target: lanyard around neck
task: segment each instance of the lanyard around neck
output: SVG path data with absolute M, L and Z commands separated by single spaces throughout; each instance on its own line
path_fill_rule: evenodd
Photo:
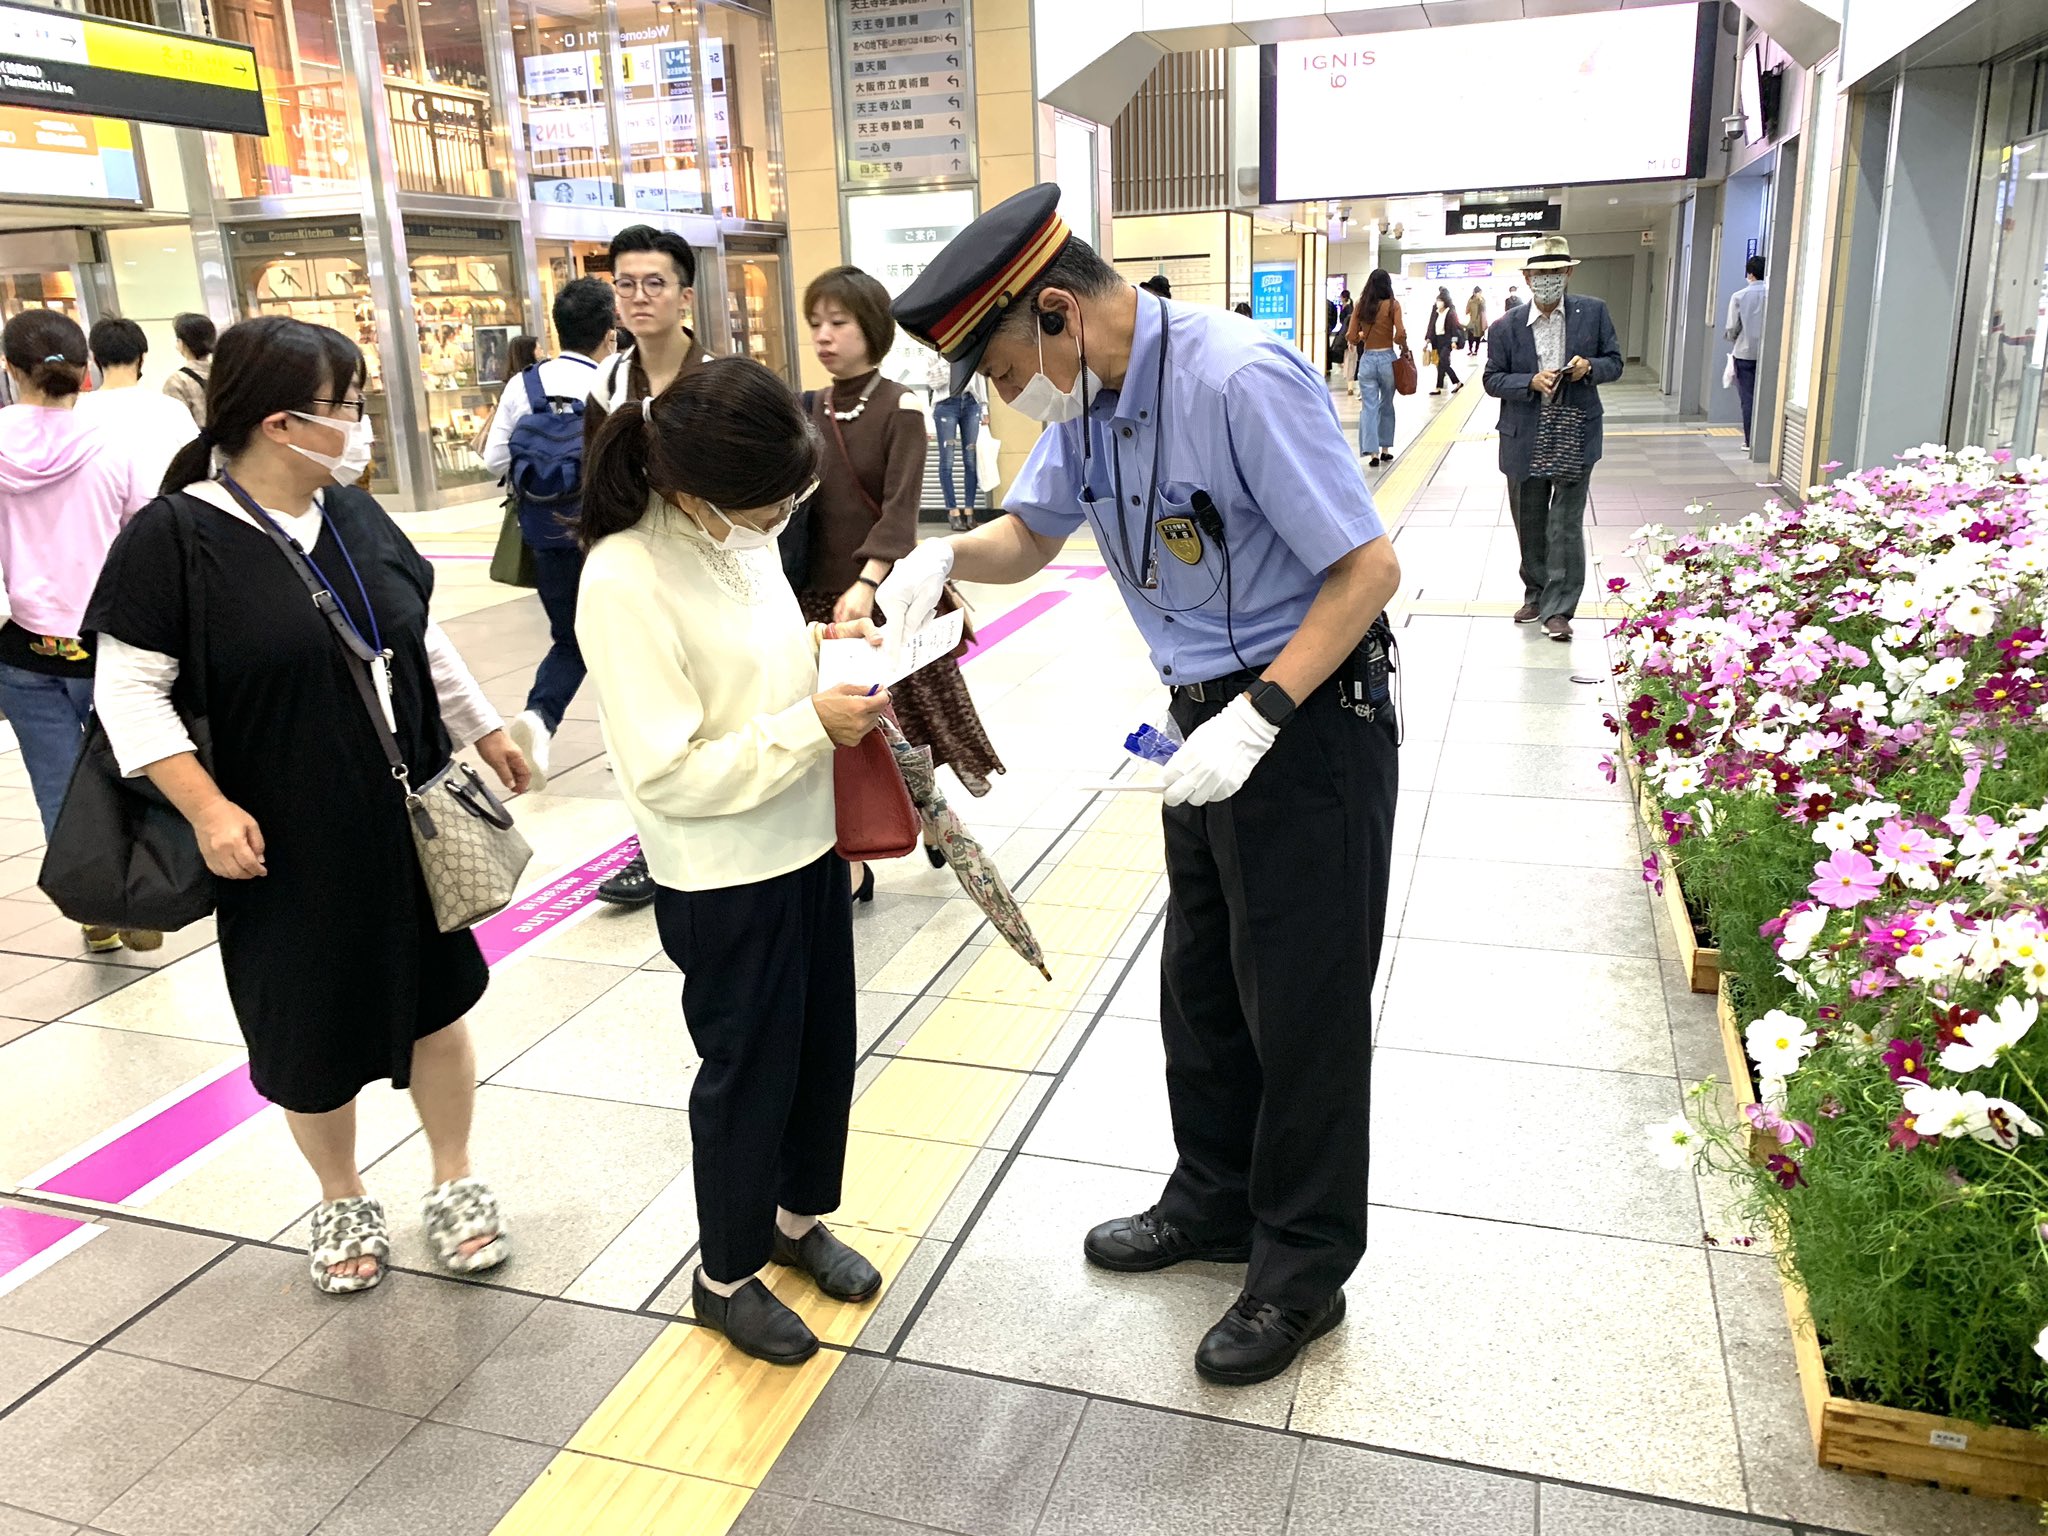
M 367 639 L 344 605 L 331 598 L 335 587 L 308 550 L 301 551 L 301 557 L 316 576 L 334 604 L 333 610 L 357 642 L 353 648 L 365 662 L 384 656 L 384 649 L 379 624 L 364 583 L 348 549 L 335 519 L 327 514 L 323 523 L 331 532 L 355 583 L 371 633 Z M 231 477 L 222 471 L 220 482 L 244 509 L 276 533 L 279 538 L 290 539 L 288 535 L 267 510 L 262 507 Z

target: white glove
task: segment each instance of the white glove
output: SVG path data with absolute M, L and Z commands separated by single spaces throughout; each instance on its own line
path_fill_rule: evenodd
M 894 644 L 906 638 L 931 621 L 953 567 L 954 555 L 950 539 L 935 539 L 922 542 L 898 561 L 876 590 L 876 603 L 888 620 L 886 634 Z
M 1280 729 L 1258 713 L 1247 695 L 1238 695 L 1225 709 L 1197 728 L 1163 767 L 1165 805 L 1204 805 L 1230 797 L 1240 789 L 1277 738 Z

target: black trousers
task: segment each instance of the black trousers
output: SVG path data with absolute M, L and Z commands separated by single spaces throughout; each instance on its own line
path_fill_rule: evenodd
M 1751 446 L 1757 360 L 1736 358 L 1733 364 L 1740 405 L 1745 446 Z
M 588 672 L 575 635 L 577 598 L 585 556 L 579 549 L 533 549 L 538 594 L 550 626 L 551 647 L 538 666 L 525 706 L 536 713 L 550 732 L 558 730 L 569 706 Z
M 1444 388 L 1447 380 L 1454 386 L 1462 383 L 1451 362 L 1457 342 L 1445 336 L 1439 336 L 1431 339 L 1431 345 L 1435 348 L 1437 363 L 1437 374 L 1434 388 L 1440 392 Z
M 855 977 L 847 865 L 830 852 L 803 869 L 759 882 L 699 893 L 657 888 L 655 911 L 663 949 L 682 971 L 684 1020 L 703 1063 L 692 1089 L 689 1109 L 703 1267 L 711 1280 L 734 1284 L 762 1269 L 770 1257 L 777 1205 L 797 1214 L 823 1215 L 840 1203 L 856 1054 Z
M 1170 888 L 1164 939 L 1161 1016 L 1178 1164 L 1161 1199 L 1162 1214 L 1192 1234 L 1219 1242 L 1253 1241 L 1246 1290 L 1281 1307 L 1312 1308 L 1344 1284 L 1365 1252 L 1373 989 L 1385 924 L 1398 774 L 1396 727 L 1389 707 L 1370 723 L 1344 708 L 1334 679 L 1303 704 L 1238 794 L 1217 803 L 1165 810 L 1166 857 Z M 1173 714 L 1185 733 L 1224 705 L 1179 700 Z

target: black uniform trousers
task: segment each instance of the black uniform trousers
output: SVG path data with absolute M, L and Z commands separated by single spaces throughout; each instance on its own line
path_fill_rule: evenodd
M 764 1267 L 770 1258 L 777 1205 L 796 1214 L 826 1215 L 840 1202 L 855 1070 L 856 992 L 848 868 L 829 852 L 804 868 L 759 882 L 695 893 L 657 887 L 655 910 L 663 950 L 682 971 L 684 1019 L 702 1063 L 692 1088 L 689 1110 L 703 1267 L 710 1280 L 735 1284 Z
M 1165 843 L 1170 892 L 1164 936 L 1161 1016 L 1178 1164 L 1161 1199 L 1161 1215 L 1192 1235 L 1221 1244 L 1253 1241 L 1246 1291 L 1283 1308 L 1313 1308 L 1342 1286 L 1365 1252 L 1373 989 L 1385 923 L 1398 778 L 1397 729 L 1390 705 L 1369 722 L 1344 707 L 1334 678 L 1306 700 L 1237 794 L 1208 806 L 1165 809 Z M 1177 697 L 1173 714 L 1184 735 L 1225 705 Z

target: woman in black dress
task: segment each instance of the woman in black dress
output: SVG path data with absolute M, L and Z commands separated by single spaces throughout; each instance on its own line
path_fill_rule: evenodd
M 355 1155 L 355 1097 L 382 1078 L 411 1089 L 432 1151 L 436 1184 L 423 1201 L 427 1235 L 443 1266 L 462 1274 L 495 1266 L 509 1254 L 495 1196 L 468 1168 L 468 1138 L 475 1091 L 474 1054 L 463 1016 L 486 989 L 488 969 L 470 932 L 439 933 L 410 837 L 402 799 L 350 670 L 355 665 L 256 515 L 263 515 L 308 552 L 352 626 L 386 654 L 385 711 L 417 784 L 446 766 L 454 743 L 472 742 L 512 791 L 524 788 L 527 768 L 428 611 L 433 571 L 371 496 L 351 487 L 371 456 L 361 352 L 337 331 L 270 316 L 236 325 L 221 337 L 207 387 L 208 427 L 172 464 L 164 495 L 139 512 L 113 545 L 86 620 L 102 641 L 100 714 L 124 772 L 145 773 L 189 820 L 219 885 L 218 924 L 222 964 L 258 1091 L 281 1108 L 322 1189 L 312 1225 L 312 1279 L 330 1294 L 366 1289 L 379 1281 L 389 1249 L 384 1210 L 364 1189 Z M 211 773 L 195 753 L 173 700 L 190 716 L 203 712 L 212 728 Z

